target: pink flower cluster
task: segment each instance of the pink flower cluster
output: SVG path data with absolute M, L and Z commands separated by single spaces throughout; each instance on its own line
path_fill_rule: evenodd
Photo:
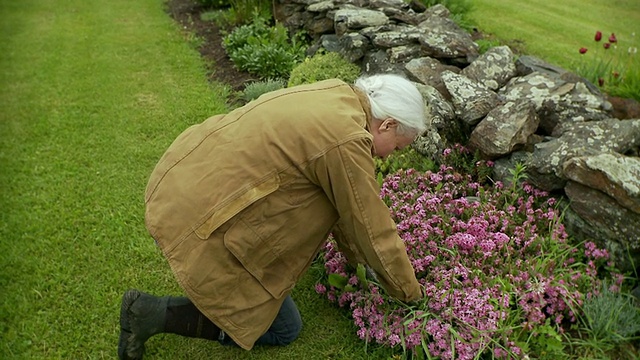
M 318 291 L 340 306 L 350 309 L 361 339 L 413 351 L 428 352 L 429 356 L 445 359 L 472 359 L 485 352 L 499 358 L 522 357 L 522 351 L 516 344 L 535 332 L 536 327 L 552 323 L 561 333 L 564 326 L 576 321 L 576 315 L 572 311 L 598 284 L 595 265 L 585 265 L 590 261 L 605 259 L 609 255 L 591 243 L 586 243 L 584 254 L 569 244 L 553 200 L 544 193 L 527 184 L 515 195 L 499 183 L 491 187 L 483 185 L 445 165 L 437 172 L 418 173 L 412 170 L 403 171 L 386 177 L 381 190 L 381 197 L 388 205 L 419 281 L 424 288 L 425 299 L 410 306 L 393 299 L 374 283 L 360 284 L 353 271 L 349 271 L 344 257 L 331 240 L 326 244 L 324 256 L 326 274 L 338 274 L 355 286 L 348 290 L 329 286 L 328 281 L 317 286 Z

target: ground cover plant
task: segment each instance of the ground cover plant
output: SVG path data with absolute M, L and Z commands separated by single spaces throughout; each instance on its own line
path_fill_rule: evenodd
M 482 161 L 474 162 L 463 147 L 452 150 L 446 150 L 443 163 L 437 171 L 418 172 L 414 169 L 402 170 L 387 176 L 382 184 L 381 197 L 389 207 L 425 295 L 423 299 L 411 304 L 402 303 L 386 295 L 375 280 L 368 279 L 364 267 L 349 265 L 332 240 L 325 246 L 323 258 L 326 275 L 316 286 L 317 291 L 350 312 L 361 339 L 399 349 L 402 354 L 420 358 L 459 359 L 492 358 L 567 358 L 585 353 L 591 349 L 576 348 L 568 335 L 580 326 L 582 307 L 587 299 L 597 298 L 602 282 L 598 272 L 606 262 L 608 254 L 591 242 L 576 245 L 569 242 L 554 198 L 522 182 L 525 170 L 521 165 L 514 171 L 511 185 L 482 183 L 491 163 Z M 624 277 L 614 272 L 611 289 L 618 293 Z M 478 169 L 474 172 L 459 172 L 460 168 L 450 165 L 470 163 Z M 629 342 L 639 327 L 628 329 L 620 340 Z M 631 305 L 627 313 L 639 318 L 638 310 Z M 602 307 L 590 302 L 591 312 Z

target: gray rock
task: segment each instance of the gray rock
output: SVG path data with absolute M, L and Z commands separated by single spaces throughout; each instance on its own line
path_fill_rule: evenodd
M 421 52 L 421 45 L 408 45 L 406 46 L 399 46 L 393 47 L 387 50 L 388 59 L 392 63 L 404 63 L 419 55 Z
M 360 8 L 350 8 L 348 9 L 340 9 L 335 12 L 334 21 L 336 34 L 340 36 L 352 30 L 360 29 L 371 26 L 377 26 L 389 23 L 389 20 L 383 12 L 379 11 Z
M 437 58 L 450 59 L 454 59 L 461 64 L 469 64 L 478 57 L 478 46 L 472 39 L 469 33 L 460 28 L 454 21 L 447 17 L 441 16 L 437 13 L 433 13 L 424 21 L 418 24 L 418 28 L 422 30 L 422 35 L 419 40 L 423 46 L 426 55 Z
M 559 137 L 536 145 L 534 151 L 529 170 L 534 174 L 534 178 L 539 180 L 534 184 L 545 190 L 554 190 L 562 188 L 566 180 L 562 167 L 565 161 L 578 156 L 596 155 L 610 152 L 624 153 L 630 149 L 640 145 L 640 120 L 629 120 L 607 119 L 607 120 L 565 125 Z
M 449 122 L 455 121 L 455 113 L 453 107 L 441 94 L 437 89 L 429 85 L 417 83 L 416 86 L 422 95 L 428 108 L 428 112 L 431 119 L 431 125 L 438 129 L 444 129 Z
M 499 181 L 509 187 L 513 185 L 513 172 L 517 164 L 526 165 L 528 164 L 531 158 L 531 153 L 523 151 L 515 151 L 508 156 L 496 159 L 494 163 L 492 176 L 494 181 Z M 525 179 L 520 179 L 521 184 Z
M 460 69 L 454 66 L 445 65 L 433 58 L 427 57 L 421 57 L 419 58 L 415 58 L 406 63 L 405 68 L 409 77 L 414 80 L 423 84 L 432 86 L 438 90 L 445 98 L 450 99 L 451 97 L 442 79 L 441 74 L 445 71 L 460 72 Z
M 570 207 L 589 227 L 588 231 L 593 231 L 597 242 L 605 246 L 618 266 L 622 268 L 629 268 L 631 259 L 637 264 L 640 257 L 640 215 L 621 206 L 611 197 L 595 189 L 570 181 L 564 189 L 571 203 Z
M 335 5 L 333 1 L 321 1 L 307 6 L 306 10 L 310 12 L 325 12 L 331 10 L 335 7 Z
M 376 9 L 391 8 L 396 8 L 400 10 L 405 10 L 409 9 L 409 4 L 402 0 L 370 0 L 368 5 L 372 8 Z
M 375 52 L 367 52 L 362 60 L 362 70 L 364 74 L 392 73 L 403 74 L 403 66 L 399 64 L 392 63 L 389 61 L 389 57 L 386 52 L 382 50 L 379 50 Z
M 615 199 L 620 205 L 640 215 L 640 158 L 626 156 L 616 153 L 602 153 L 597 155 L 589 156 L 575 157 L 570 159 L 563 164 L 563 172 L 564 176 L 571 180 L 581 184 L 600 191 Z
M 522 148 L 527 142 L 529 137 L 534 133 L 538 126 L 539 122 L 539 118 L 534 107 L 530 102 L 525 100 L 517 102 L 508 102 L 490 111 L 487 115 L 475 128 L 470 135 L 469 146 L 480 151 L 484 157 L 492 159 L 504 156 L 515 150 Z
M 338 51 L 346 59 L 350 62 L 354 63 L 363 58 L 370 48 L 370 44 L 368 39 L 362 35 L 358 33 L 349 33 L 340 37 L 338 42 L 340 47 Z
M 451 94 L 456 116 L 469 125 L 475 125 L 494 108 L 500 103 L 500 99 L 496 93 L 488 89 L 483 85 L 473 81 L 465 76 L 449 71 L 444 71 L 441 75 L 443 81 L 448 91 Z
M 506 84 L 509 80 L 515 76 L 516 72 L 516 67 L 514 63 L 514 55 L 508 46 L 493 47 L 480 56 L 467 67 L 462 70 L 462 74 L 484 85 L 488 88 L 495 91 Z

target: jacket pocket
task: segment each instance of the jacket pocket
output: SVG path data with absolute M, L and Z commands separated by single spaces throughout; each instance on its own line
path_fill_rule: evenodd
M 276 299 L 282 298 L 286 293 L 294 287 L 296 280 L 296 271 L 288 266 L 287 263 L 276 254 L 271 246 L 265 241 L 240 217 L 226 232 L 224 236 L 224 245 L 238 260 L 243 266 L 264 288 L 268 292 Z
M 247 207 L 258 200 L 261 199 L 277 190 L 279 186 L 279 180 L 277 176 L 271 176 L 226 203 L 226 204 L 216 207 L 211 215 L 202 223 L 193 230 L 200 239 L 205 240 L 209 238 L 211 234 L 223 224 L 228 221 L 234 216 Z

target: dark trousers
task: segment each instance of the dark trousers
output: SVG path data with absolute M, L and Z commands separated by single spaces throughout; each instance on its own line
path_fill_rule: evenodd
M 267 332 L 264 334 L 256 341 L 255 345 L 287 345 L 294 341 L 298 336 L 302 328 L 302 322 L 300 314 L 294 302 L 290 296 L 287 296 L 284 301 L 280 309 L 278 314 Z M 224 345 L 233 345 L 237 346 L 233 340 L 222 331 L 219 338 L 219 342 Z

